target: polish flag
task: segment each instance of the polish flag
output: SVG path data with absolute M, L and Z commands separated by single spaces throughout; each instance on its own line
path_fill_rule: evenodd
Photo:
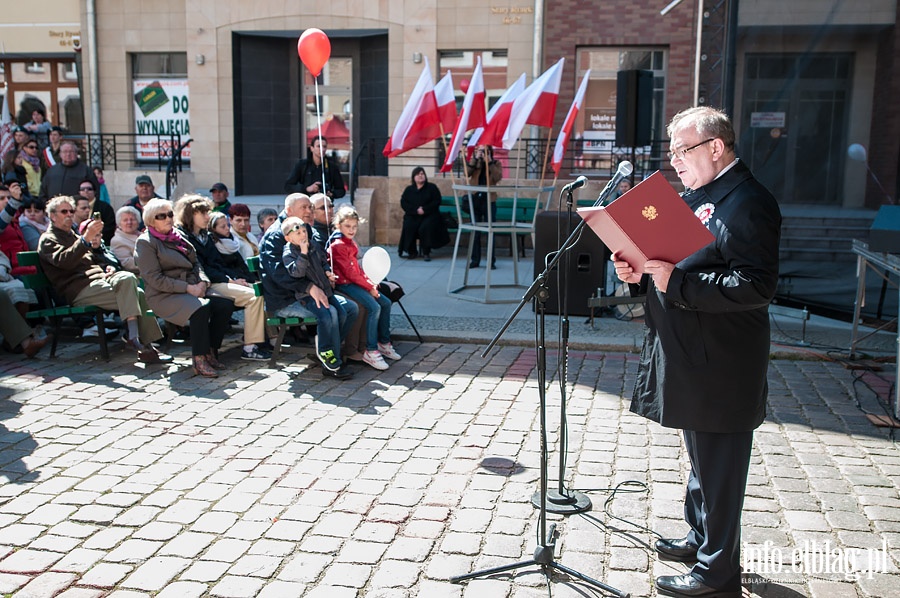
M 475 148 L 478 144 L 497 146 L 502 145 L 502 137 L 508 124 L 512 108 L 513 101 L 520 95 L 525 88 L 525 74 L 523 73 L 504 93 L 492 107 L 487 115 L 485 128 L 476 129 L 470 137 L 467 146 L 467 160 L 470 160 Z
M 529 124 L 546 127 L 552 127 L 559 95 L 559 89 L 565 59 L 561 58 L 557 63 L 546 71 L 522 92 L 515 100 L 513 104 L 509 123 L 503 136 L 503 148 L 511 149 L 519 137 L 525 125 Z
M 387 157 L 394 157 L 424 144 L 440 135 L 440 125 L 438 109 L 435 97 L 433 81 L 427 57 L 422 73 L 399 119 L 392 135 L 383 150 L 383 155 Z
M 452 131 L 455 125 L 457 117 L 456 110 L 456 103 L 451 72 L 448 70 L 444 77 L 435 85 L 434 92 L 441 125 L 444 133 L 448 133 Z
M 485 126 L 485 91 L 482 70 L 481 59 L 480 55 L 477 59 L 477 63 L 464 99 L 445 160 L 440 171 L 447 172 L 451 170 L 462 145 L 463 139 L 467 131 Z
M 0 105 L 0 155 L 5 156 L 8 151 L 14 149 L 15 142 L 12 130 L 13 126 L 8 107 L 8 102 L 9 88 L 5 87 L 2 105 Z
M 576 118 L 581 108 L 591 72 L 589 68 L 583 78 L 557 139 L 551 163 L 551 167 L 557 177 L 561 167 L 562 161 L 573 127 Z

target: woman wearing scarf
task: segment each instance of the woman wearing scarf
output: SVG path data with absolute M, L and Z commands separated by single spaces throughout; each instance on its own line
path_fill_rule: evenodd
M 242 244 L 241 239 L 233 227 L 229 226 L 229 219 L 224 213 L 214 212 L 210 215 L 208 230 L 222 261 L 223 270 L 233 279 L 242 279 L 251 284 L 258 281 L 256 274 L 250 271 L 242 252 Z
M 227 298 L 233 301 L 236 308 L 244 308 L 244 343 L 241 359 L 265 362 L 271 358 L 269 351 L 261 346 L 265 341 L 265 322 L 264 297 L 256 295 L 251 282 L 241 270 L 228 268 L 222 254 L 217 247 L 217 242 L 223 240 L 222 247 L 237 253 L 237 241 L 229 234 L 227 217 L 223 214 L 216 219 L 225 234 L 210 234 L 213 201 L 200 195 L 190 194 L 179 199 L 176 205 L 176 225 L 195 250 L 201 265 L 210 280 L 207 296 Z
M 192 246 L 174 227 L 173 205 L 169 200 L 153 199 L 144 206 L 143 217 L 146 229 L 138 238 L 135 247 L 135 262 L 145 283 L 145 296 L 149 306 L 157 316 L 180 326 L 189 326 L 194 373 L 206 377 L 217 377 L 216 369 L 225 369 L 217 357 L 235 305 L 229 300 L 217 297 L 206 297 L 210 282 L 203 270 Z
M 22 210 L 19 216 L 19 226 L 23 236 L 30 251 L 36 251 L 40 237 L 48 228 L 50 224 L 50 220 L 46 213 L 46 204 L 41 200 L 31 197 L 22 199 Z
M 40 191 L 41 185 L 42 171 L 39 151 L 37 141 L 31 138 L 24 145 L 19 154 L 21 161 L 21 165 L 25 169 L 28 191 L 32 196 L 37 197 Z

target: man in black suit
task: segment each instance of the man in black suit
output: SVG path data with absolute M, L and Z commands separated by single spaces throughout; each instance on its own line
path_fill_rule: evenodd
M 673 596 L 741 596 L 740 521 L 754 432 L 765 417 L 769 339 L 768 305 L 777 287 L 781 216 L 777 202 L 734 154 L 735 130 L 726 114 L 709 107 L 697 107 L 676 114 L 668 128 L 671 164 L 686 188 L 683 198 L 717 239 L 677 264 L 654 260 L 647 261 L 643 278 L 634 272 L 631 265 L 614 257 L 618 279 L 646 287 L 647 330 L 631 410 L 666 427 L 682 429 L 691 465 L 685 500 L 685 518 L 691 529 L 684 538 L 659 540 L 655 547 L 662 558 L 695 563 L 689 574 L 657 577 L 656 584 L 661 594 Z

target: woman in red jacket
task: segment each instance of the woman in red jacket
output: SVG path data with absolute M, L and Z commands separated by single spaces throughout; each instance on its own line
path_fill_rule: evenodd
M 328 246 L 335 283 L 335 288 L 367 309 L 367 349 L 363 355 L 363 361 L 379 371 L 389 368 L 384 358 L 398 360 L 402 358 L 392 347 L 390 336 L 390 321 L 391 301 L 378 291 L 378 286 L 366 276 L 358 262 L 359 248 L 354 239 L 359 227 L 359 216 L 356 210 L 350 206 L 343 206 L 334 215 L 334 224 L 337 231 L 332 236 Z
M 19 266 L 18 261 L 18 252 L 30 251 L 18 223 L 18 215 L 8 220 L 4 218 L 0 219 L 0 250 L 9 257 L 12 267 L 11 274 L 16 277 L 23 275 L 36 273 L 36 268 L 32 266 Z M 11 196 L 8 186 L 0 185 L 0 212 L 5 212 Z

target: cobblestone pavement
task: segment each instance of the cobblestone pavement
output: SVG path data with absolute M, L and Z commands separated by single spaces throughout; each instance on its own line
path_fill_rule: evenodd
M 117 343 L 111 362 L 98 361 L 94 346 L 68 344 L 59 358 L 28 361 L 7 355 L 0 356 L 0 595 L 17 597 L 358 597 L 547 597 L 546 581 L 536 566 L 456 585 L 448 577 L 530 558 L 536 544 L 537 514 L 529 502 L 539 483 L 539 402 L 531 348 L 507 345 L 483 360 L 478 345 L 400 342 L 405 357 L 384 372 L 358 368 L 352 381 L 326 380 L 293 352 L 277 371 L 239 360 L 236 346 L 224 354 L 233 369 L 214 381 L 192 376 L 184 348 L 174 366 L 135 367 Z M 770 367 L 770 415 L 756 435 L 743 523 L 748 594 L 777 597 L 900 596 L 900 497 L 900 452 L 885 430 L 871 425 L 853 400 L 867 401 L 868 389 L 836 361 L 777 360 Z M 627 402 L 637 363 L 631 353 L 575 350 L 570 354 L 566 483 L 590 496 L 594 509 L 583 515 L 549 517 L 558 527 L 558 562 L 636 596 L 654 596 L 653 577 L 687 570 L 683 565 L 659 562 L 650 550 L 655 534 L 682 535 L 681 503 L 687 463 L 679 435 L 628 413 Z M 551 384 L 547 397 L 551 486 L 559 479 L 559 389 Z M 585 584 L 556 574 L 552 596 L 600 596 Z

